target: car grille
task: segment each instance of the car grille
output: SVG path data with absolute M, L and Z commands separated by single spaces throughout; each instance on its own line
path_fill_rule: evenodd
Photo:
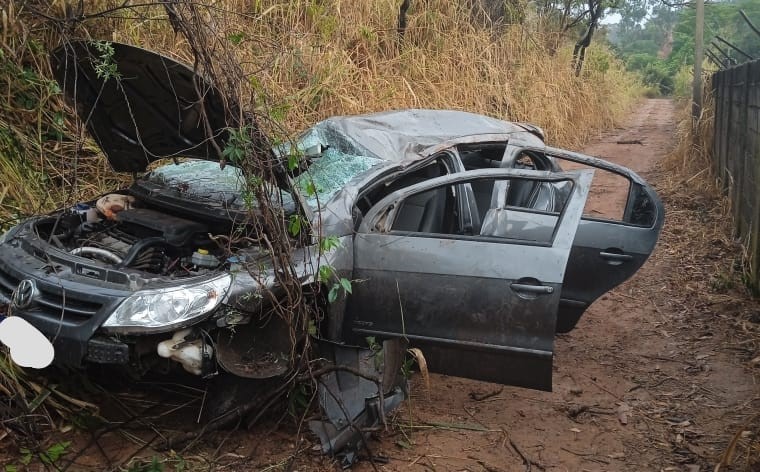
M 61 287 L 45 285 L 38 282 L 37 286 L 38 294 L 34 301 L 37 309 L 41 311 L 51 318 L 74 322 L 82 322 L 94 316 L 101 307 L 102 303 L 86 300 L 80 295 L 65 290 Z M 11 300 L 13 292 L 21 281 L 0 267 L 0 294 Z

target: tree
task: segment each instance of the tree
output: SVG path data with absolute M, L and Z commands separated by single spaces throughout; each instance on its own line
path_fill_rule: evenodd
M 706 46 L 718 36 L 755 58 L 760 58 L 760 39 L 741 16 L 740 11 L 744 11 L 748 18 L 755 24 L 760 24 L 760 3 L 755 0 L 735 0 L 737 1 L 709 3 L 705 4 L 705 17 L 704 34 Z M 695 15 L 694 8 L 682 8 L 673 33 L 673 52 L 667 60 L 670 70 L 676 70 L 683 65 L 693 65 Z M 748 59 L 733 49 L 718 41 L 716 46 L 708 47 L 708 51 L 712 50 L 717 57 L 724 59 L 728 62 L 743 62 Z M 719 52 L 717 48 L 725 52 L 726 56 Z
M 573 53 L 573 60 L 576 76 L 580 75 L 585 57 L 585 51 L 591 43 L 592 38 L 599 25 L 601 19 L 607 6 L 605 0 L 588 0 L 588 9 L 586 29 L 582 37 L 576 42 Z
M 546 32 L 559 32 L 559 36 L 564 36 L 572 32 L 578 31 L 580 36 L 575 45 L 573 53 L 573 65 L 578 76 L 581 72 L 585 58 L 585 53 L 599 27 L 601 20 L 608 11 L 619 8 L 625 0 L 539 0 L 536 5 L 540 28 Z

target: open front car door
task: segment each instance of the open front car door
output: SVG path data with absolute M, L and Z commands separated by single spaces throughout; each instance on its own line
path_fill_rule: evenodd
M 412 346 L 421 347 L 431 371 L 462 377 L 546 390 L 551 390 L 552 361 L 557 312 L 567 262 L 594 172 L 586 170 L 557 173 L 516 169 L 481 169 L 442 176 L 397 190 L 381 200 L 368 211 L 359 228 L 354 244 L 354 294 L 349 297 L 343 333 L 347 341 L 362 344 L 372 339 L 407 338 Z M 516 205 L 509 198 L 509 187 L 530 184 L 549 184 L 552 204 L 539 209 Z M 463 207 L 457 201 L 468 194 L 462 190 L 475 185 L 492 193 L 490 205 L 463 206 L 476 215 L 460 215 Z

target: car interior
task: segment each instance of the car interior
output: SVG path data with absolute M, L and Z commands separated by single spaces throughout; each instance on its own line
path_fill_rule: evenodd
M 481 230 L 482 222 L 489 221 L 488 227 L 493 229 L 495 219 L 492 209 L 492 199 L 495 179 L 481 179 L 465 184 L 444 186 L 416 194 L 404 199 L 397 211 L 392 230 L 418 233 L 499 236 L 488 231 L 484 234 Z M 443 154 L 438 159 L 419 169 L 393 181 L 379 185 L 362 196 L 357 203 L 358 221 L 376 203 L 386 196 L 400 189 L 450 173 L 447 154 Z M 507 206 L 557 213 L 554 187 L 530 179 L 510 179 L 507 189 Z M 500 168 L 506 147 L 504 143 L 480 143 L 476 145 L 463 145 L 457 149 L 466 171 L 488 168 Z M 519 157 L 513 168 L 548 170 L 552 168 L 547 159 L 525 153 Z M 497 220 L 504 222 L 503 214 Z
M 400 231 L 425 232 L 440 232 L 444 226 L 445 215 L 449 216 L 449 221 L 454 211 L 454 196 L 446 196 L 446 188 L 441 188 L 419 194 L 406 199 L 404 206 L 396 221 L 401 227 Z M 423 167 L 392 181 L 382 183 L 359 198 L 356 207 L 360 214 L 355 219 L 357 229 L 363 215 L 374 205 L 388 195 L 398 190 L 438 177 L 446 175 L 450 173 L 449 165 L 445 162 L 448 155 L 443 155 L 437 159 Z
M 398 212 L 393 226 L 394 230 L 402 231 L 432 233 L 443 233 L 445 227 L 450 227 L 453 216 L 454 196 L 448 187 L 444 186 L 406 198 Z M 437 166 L 427 166 L 413 175 L 418 178 L 421 172 L 425 177 L 419 181 L 422 181 L 441 176 L 435 175 L 438 171 Z

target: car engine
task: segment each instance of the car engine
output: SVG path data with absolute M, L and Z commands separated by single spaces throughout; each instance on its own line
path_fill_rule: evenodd
M 102 211 L 101 206 L 91 207 L 86 204 L 79 204 L 74 208 L 40 220 L 36 226 L 37 234 L 49 243 L 70 254 L 100 262 L 118 269 L 131 269 L 151 274 L 178 277 L 199 275 L 217 269 L 225 259 L 221 250 L 210 238 L 208 225 L 176 216 L 158 210 L 127 205 Z

